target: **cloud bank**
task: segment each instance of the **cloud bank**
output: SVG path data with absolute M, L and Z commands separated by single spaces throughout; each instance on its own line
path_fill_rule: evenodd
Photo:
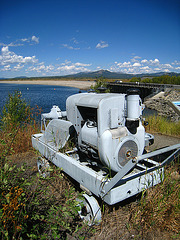
M 170 63 L 163 63 L 156 57 L 153 59 L 144 58 L 137 56 L 130 57 L 124 61 L 116 61 L 113 63 L 107 63 L 107 67 L 103 65 L 102 67 L 100 63 L 96 63 L 97 65 L 91 63 L 78 61 L 74 62 L 67 60 L 60 62 L 61 56 L 60 54 L 58 58 L 54 59 L 54 62 L 50 64 L 44 62 L 40 62 L 36 55 L 28 56 L 24 56 L 16 53 L 15 50 L 11 51 L 10 49 L 17 47 L 20 47 L 26 44 L 31 47 L 40 43 L 39 38 L 34 35 L 28 38 L 22 38 L 8 44 L 0 43 L 1 48 L 0 57 L 0 76 L 7 77 L 14 77 L 22 75 L 30 76 L 50 76 L 59 75 L 59 76 L 71 74 L 88 71 L 95 71 L 101 69 L 107 69 L 114 72 L 122 72 L 132 74 L 148 73 L 163 72 L 180 72 L 180 61 L 176 60 Z M 62 47 L 71 50 L 78 50 L 83 49 L 79 46 L 80 42 L 76 38 L 72 38 L 70 44 L 61 44 Z M 108 43 L 104 41 L 101 41 L 93 48 L 98 50 L 109 47 Z M 87 50 L 91 51 L 92 47 Z
M 142 59 L 142 58 L 138 56 L 134 56 L 130 61 L 126 62 L 114 62 L 114 64 L 110 67 L 109 71 L 122 72 L 132 74 L 150 73 L 161 72 L 179 72 L 180 68 L 180 62 L 176 60 L 174 62 L 170 63 L 161 63 L 159 59 L 158 58 L 152 59 Z

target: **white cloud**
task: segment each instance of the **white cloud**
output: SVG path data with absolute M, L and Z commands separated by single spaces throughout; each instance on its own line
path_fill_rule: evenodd
M 141 62 L 142 64 L 147 63 L 148 63 L 148 60 L 147 59 L 143 59 Z
M 24 57 L 15 53 L 11 51 L 9 51 L 9 47 L 7 46 L 3 46 L 1 50 L 0 61 L 0 67 L 0 71 L 7 72 L 7 71 L 16 72 L 22 70 L 27 66 L 31 64 L 33 65 L 38 63 L 38 59 L 34 56 L 29 57 L 31 56 Z
M 45 63 L 39 63 L 39 64 L 35 66 L 30 66 L 27 70 L 26 68 L 26 72 L 31 72 L 33 71 L 39 73 L 49 73 L 55 69 L 55 67 L 51 64 L 52 65 L 47 65 L 47 66 L 43 64 Z
M 7 54 L 9 51 L 8 46 L 4 46 L 6 47 L 2 47 L 1 52 L 2 50 L 2 54 Z
M 66 60 L 65 62 L 60 64 L 59 66 L 49 65 L 46 66 L 44 63 L 39 63 L 39 64 L 28 67 L 28 69 L 26 69 L 26 72 L 31 73 L 29 72 L 34 72 L 43 75 L 51 74 L 52 75 L 64 75 L 81 72 L 86 71 L 91 71 L 86 67 L 91 66 L 91 64 L 81 63 L 79 62 L 73 63 L 70 61 Z
M 0 65 L 4 65 L 11 64 L 21 63 L 25 64 L 28 63 L 37 63 L 38 61 L 35 56 L 29 57 L 24 57 L 20 55 L 18 55 L 13 52 L 9 51 L 9 47 L 7 45 L 6 47 L 2 47 L 1 52 L 2 52 L 0 59 Z
M 100 41 L 96 46 L 97 49 L 100 49 L 105 48 L 109 46 L 108 43 L 107 43 L 104 41 Z
M 131 65 L 130 61 L 126 62 L 125 62 L 120 65 L 120 67 L 130 67 Z
M 79 43 L 74 36 L 71 40 L 74 44 L 79 44 Z
M 174 68 L 169 64 L 165 64 L 161 66 L 164 68 Z
M 71 50 L 79 50 L 81 48 L 74 47 L 67 44 L 62 44 L 63 47 Z
M 2 71 L 10 71 L 11 70 L 11 66 L 9 65 L 4 66 L 1 70 Z
M 142 67 L 139 69 L 145 70 L 149 70 L 150 69 L 149 66 L 144 66 L 146 67 Z
M 152 64 L 159 64 L 159 60 L 157 59 L 153 59 L 155 60 L 150 60 L 148 61 Z
M 158 72 L 162 70 L 163 69 L 158 68 L 154 68 L 154 70 Z
M 23 42 L 25 42 L 30 41 L 26 38 L 22 38 L 21 41 Z
M 141 65 L 141 64 L 137 62 L 133 64 L 133 67 L 140 67 Z
M 32 41 L 33 42 L 34 42 L 38 44 L 39 42 L 39 37 L 34 36 L 33 35 L 31 39 Z
M 139 62 L 139 58 L 140 59 L 142 58 L 138 56 L 134 56 L 131 60 L 131 62 Z
M 75 62 L 75 66 L 83 66 L 83 67 L 87 66 L 91 66 L 93 64 L 86 64 L 77 62 L 76 64 Z
M 145 66 L 140 68 L 140 72 L 147 73 L 153 72 L 152 71 L 152 70 L 149 66 Z
M 39 37 L 33 36 L 32 37 L 26 38 L 24 38 L 18 39 L 8 44 L 0 43 L 0 46 L 4 46 L 13 47 L 23 46 L 25 43 L 29 43 L 31 45 L 40 43 L 39 42 Z
M 14 66 L 13 70 L 18 71 L 22 69 L 23 67 L 24 69 L 24 65 L 18 64 L 15 66 Z
M 139 62 L 140 57 L 139 56 L 135 56 L 131 61 L 126 61 L 122 63 L 120 61 L 118 64 L 117 60 L 110 68 L 112 72 L 113 71 L 117 72 L 121 71 L 125 73 L 131 73 L 135 74 L 140 73 L 153 73 L 162 71 L 169 72 L 173 71 L 178 72 L 179 72 L 180 68 L 180 62 L 176 60 L 170 64 L 168 63 L 163 63 L 165 64 L 160 63 L 159 59 L 157 58 L 153 59 L 143 59 L 140 61 Z
M 174 60 L 176 61 L 172 62 L 172 65 L 180 65 L 180 61 Z
M 81 63 L 79 62 L 73 63 L 70 61 L 65 61 L 65 63 L 62 63 L 61 66 L 58 67 L 57 70 L 59 73 L 66 74 L 78 73 L 79 72 L 90 71 L 87 67 L 91 66 L 92 64 Z

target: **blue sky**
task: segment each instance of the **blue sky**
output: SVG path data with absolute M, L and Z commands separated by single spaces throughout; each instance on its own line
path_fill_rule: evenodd
M 110 71 L 129 73 L 148 73 L 164 71 L 167 72 L 180 72 L 180 0 L 108 0 L 85 0 L 81 1 L 71 0 L 51 0 L 47 1 L 35 0 L 1 0 L 0 7 L 0 77 L 35 76 L 44 76 L 63 75 L 85 71 L 96 71 L 100 69 L 106 69 Z

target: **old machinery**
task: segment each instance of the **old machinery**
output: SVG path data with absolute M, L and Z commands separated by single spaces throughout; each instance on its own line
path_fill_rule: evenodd
M 38 168 L 42 171 L 47 165 L 47 161 L 50 161 L 59 167 L 63 168 L 66 173 L 77 181 L 82 189 L 86 190 L 87 194 L 84 194 L 87 212 L 84 217 L 87 221 L 88 215 L 91 223 L 95 220 L 99 221 L 101 217 L 100 210 L 97 202 L 92 195 L 102 198 L 107 203 L 111 205 L 123 200 L 140 192 L 144 189 L 161 182 L 163 171 L 163 165 L 170 159 L 174 157 L 174 154 L 162 163 L 156 161 L 151 158 L 165 152 L 175 151 L 175 155 L 179 153 L 180 144 L 163 149 L 150 153 L 143 154 L 146 147 L 153 143 L 154 137 L 150 134 L 146 133 L 143 124 L 142 113 L 144 107 L 137 91 L 138 90 L 132 90 L 125 94 L 103 93 L 82 93 L 70 96 L 66 102 L 66 111 L 62 113 L 58 106 L 53 107 L 50 113 L 46 114 L 42 114 L 42 133 L 36 134 L 32 136 L 32 141 L 33 145 L 41 154 L 45 160 L 38 161 Z M 65 153 L 60 152 L 69 141 L 74 141 L 74 148 L 69 150 Z M 94 216 L 94 220 L 92 222 L 92 216 Z

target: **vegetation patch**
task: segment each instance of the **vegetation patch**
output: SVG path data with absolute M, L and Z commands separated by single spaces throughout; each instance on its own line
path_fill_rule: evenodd
M 22 158 L 20 153 L 32 150 L 31 141 L 31 135 L 35 132 L 39 132 L 40 129 L 32 115 L 32 110 L 22 98 L 20 92 L 15 92 L 9 96 L 5 105 L 1 119 L 0 154 L 0 162 L 1 166 L 0 171 L 0 233 L 1 239 L 66 239 L 68 233 L 71 235 L 75 235 L 80 238 L 87 234 L 86 225 L 82 224 L 78 216 L 78 208 L 76 198 L 81 198 L 81 194 L 77 192 L 67 179 L 65 181 L 65 176 L 59 168 L 52 166 L 50 177 L 45 179 L 40 176 L 37 170 L 36 162 L 38 156 L 35 157 L 33 162 L 28 162 L 26 157 Z
M 180 121 L 176 122 L 172 122 L 166 118 L 159 116 L 148 116 L 147 118 L 146 116 L 146 121 L 149 122 L 149 125 L 145 127 L 147 132 L 155 132 L 164 134 L 173 136 L 177 136 L 180 137 Z
M 0 135 L 0 219 L 0 239 L 92 239 L 179 239 L 180 225 L 180 204 L 179 200 L 180 194 L 179 159 L 165 170 L 165 178 L 162 183 L 146 191 L 138 198 L 131 199 L 111 207 L 103 203 L 101 204 L 102 208 L 103 218 L 101 224 L 97 226 L 90 227 L 83 223 L 78 215 L 79 208 L 77 204 L 76 198 L 81 198 L 81 194 L 77 190 L 71 181 L 66 176 L 61 169 L 54 166 L 50 166 L 50 176 L 44 179 L 39 175 L 36 163 L 38 156 L 31 146 L 31 134 L 41 131 L 35 120 L 32 111 L 22 98 L 20 93 L 16 93 L 9 95 L 1 118 Z M 162 125 L 170 126 L 169 121 L 166 125 L 161 118 L 157 119 L 155 118 L 152 122 L 148 119 L 150 124 L 146 127 L 148 131 L 164 131 L 159 127 Z M 170 132 L 179 136 L 178 124 L 176 131 L 172 130 Z M 73 146 L 65 146 L 65 150 Z M 17 111 L 12 110 L 15 106 Z M 170 134 L 166 129 L 165 133 Z M 13 105 L 16 100 L 17 105 Z
M 170 167 L 166 168 L 164 180 L 162 183 L 152 188 L 148 189 L 144 191 L 140 200 L 136 207 L 131 207 L 131 219 L 130 221 L 132 225 L 137 231 L 141 233 L 141 236 L 148 231 L 152 231 L 152 229 L 158 229 L 161 231 L 167 231 L 172 233 L 172 237 L 178 238 L 180 231 L 180 203 L 179 199 L 180 195 L 180 189 L 179 160 L 177 160 L 176 163 L 171 165 Z

